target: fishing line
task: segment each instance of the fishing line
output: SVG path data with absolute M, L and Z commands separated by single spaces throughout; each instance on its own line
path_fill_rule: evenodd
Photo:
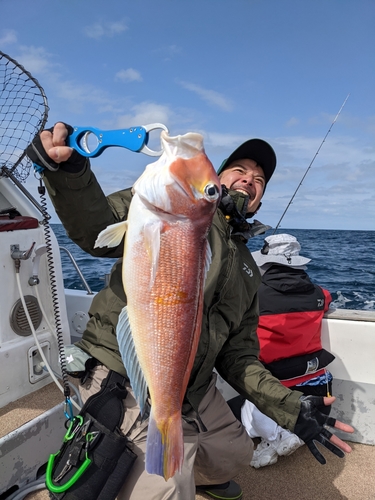
M 293 201 L 294 198 L 299 189 L 319 152 L 325 141 L 333 126 L 337 120 L 340 114 L 348 99 L 350 94 L 348 94 L 335 117 L 328 130 L 317 150 L 313 158 L 303 176 L 292 196 L 284 211 L 275 228 L 273 234 L 275 234 L 282 220 Z

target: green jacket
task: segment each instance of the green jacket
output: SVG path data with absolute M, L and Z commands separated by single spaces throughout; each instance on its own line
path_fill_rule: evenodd
M 201 336 L 185 399 L 196 410 L 205 393 L 214 369 L 236 390 L 282 426 L 293 430 L 300 408 L 299 398 L 301 393 L 287 389 L 265 369 L 258 359 L 259 345 L 256 332 L 258 321 L 258 307 L 257 290 L 261 280 L 259 271 L 243 239 L 231 236 L 231 228 L 219 208 L 214 217 L 209 237 L 212 253 L 212 261 L 205 284 L 204 307 Z M 80 174 L 70 174 L 62 171 L 45 173 L 45 183 L 56 211 L 70 238 L 85 251 L 94 256 L 118 258 L 111 272 L 109 285 L 94 297 L 89 313 L 90 317 L 82 339 L 78 345 L 109 368 L 126 375 L 118 349 L 115 332 L 118 316 L 126 301 L 121 278 L 121 259 L 123 252 L 123 243 L 117 248 L 94 249 L 94 243 L 99 232 L 109 225 L 126 219 L 131 198 L 131 189 L 126 189 L 105 197 L 88 163 Z

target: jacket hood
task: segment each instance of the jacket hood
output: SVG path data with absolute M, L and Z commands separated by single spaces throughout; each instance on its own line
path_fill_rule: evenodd
M 287 294 L 306 293 L 315 290 L 315 286 L 311 281 L 309 277 L 305 271 L 300 269 L 295 269 L 287 266 L 279 265 L 271 265 L 265 272 L 262 278 L 262 282 L 266 285 L 281 293 Z

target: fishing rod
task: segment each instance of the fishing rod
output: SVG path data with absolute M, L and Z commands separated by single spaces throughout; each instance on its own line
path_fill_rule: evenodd
M 317 150 L 313 158 L 303 176 L 301 180 L 291 198 L 281 217 L 278 222 L 274 231 L 273 234 L 275 234 L 281 222 L 289 207 L 292 203 L 295 196 L 303 182 L 314 161 L 318 154 L 325 141 L 333 126 L 337 120 L 349 97 L 350 94 L 348 94 L 335 117 L 328 130 Z

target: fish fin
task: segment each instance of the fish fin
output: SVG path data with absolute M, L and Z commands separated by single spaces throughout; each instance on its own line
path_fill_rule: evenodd
M 206 241 L 205 261 L 204 266 L 204 282 L 211 264 L 212 258 L 212 252 L 211 247 L 208 241 Z
M 151 474 L 156 474 L 162 476 L 166 481 L 178 471 L 181 473 L 184 455 L 184 447 L 181 414 L 177 413 L 169 417 L 162 426 L 162 430 L 159 429 L 153 415 L 153 410 L 151 406 L 150 418 L 147 437 L 145 467 L 147 472 Z
M 148 255 L 151 261 L 151 275 L 150 286 L 151 288 L 154 282 L 159 261 L 160 249 L 160 235 L 164 228 L 164 222 L 160 221 L 159 221 L 144 225 L 144 240 Z
M 94 245 L 94 248 L 110 247 L 114 247 L 118 246 L 121 242 L 124 235 L 127 229 L 127 221 L 124 221 L 110 225 L 105 229 L 99 233 Z
M 128 316 L 127 307 L 125 306 L 121 311 L 116 329 L 116 335 L 119 347 L 120 354 L 136 398 L 141 410 L 141 414 L 144 413 L 146 401 L 148 396 L 147 391 L 147 384 L 137 356 Z

